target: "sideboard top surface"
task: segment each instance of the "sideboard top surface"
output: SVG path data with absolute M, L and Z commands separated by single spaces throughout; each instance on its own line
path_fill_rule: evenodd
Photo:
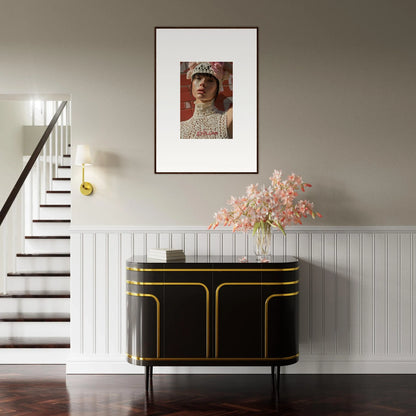
M 205 265 L 208 267 L 213 267 L 216 265 L 220 265 L 223 267 L 235 267 L 239 265 L 243 266 L 248 264 L 255 265 L 259 268 L 267 268 L 271 266 L 276 267 L 298 267 L 298 260 L 296 257 L 288 256 L 272 256 L 269 262 L 257 262 L 254 256 L 249 256 L 246 261 L 241 261 L 243 256 L 186 256 L 185 261 L 160 261 L 144 256 L 133 256 L 127 260 L 127 267 L 135 268 L 145 264 L 147 266 L 155 264 L 156 265 L 169 265 L 169 267 L 179 267 L 185 264 L 190 265 L 194 264 L 198 267 Z

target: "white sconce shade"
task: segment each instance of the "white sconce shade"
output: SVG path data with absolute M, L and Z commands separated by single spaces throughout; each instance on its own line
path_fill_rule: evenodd
M 75 165 L 81 166 L 83 165 L 85 166 L 92 165 L 90 149 L 88 145 L 77 145 L 75 163 Z

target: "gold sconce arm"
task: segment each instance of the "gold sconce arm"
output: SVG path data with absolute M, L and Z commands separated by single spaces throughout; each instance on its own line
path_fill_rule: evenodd
M 85 182 L 84 177 L 84 172 L 85 166 L 86 165 L 82 164 L 82 182 L 80 186 L 80 191 L 83 195 L 87 196 L 91 194 L 93 191 L 93 187 L 91 183 L 87 182 Z

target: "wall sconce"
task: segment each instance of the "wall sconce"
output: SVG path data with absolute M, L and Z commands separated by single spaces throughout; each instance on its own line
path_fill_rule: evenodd
M 84 196 L 90 195 L 93 191 L 93 187 L 91 183 L 85 182 L 84 177 L 84 167 L 87 166 L 92 165 L 89 145 L 77 145 L 76 154 L 75 165 L 82 166 L 82 182 L 80 186 L 80 191 Z

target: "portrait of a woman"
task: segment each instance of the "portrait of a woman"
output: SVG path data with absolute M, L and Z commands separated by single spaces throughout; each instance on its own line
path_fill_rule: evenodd
M 222 82 L 230 76 L 230 67 L 226 67 L 223 62 L 190 62 L 186 76 L 187 79 L 191 80 L 191 91 L 194 102 L 194 110 L 191 118 L 181 122 L 180 129 L 180 135 L 181 139 L 232 139 L 233 135 L 233 111 L 231 107 L 224 111 L 219 110 L 215 105 L 215 101 L 222 87 Z

